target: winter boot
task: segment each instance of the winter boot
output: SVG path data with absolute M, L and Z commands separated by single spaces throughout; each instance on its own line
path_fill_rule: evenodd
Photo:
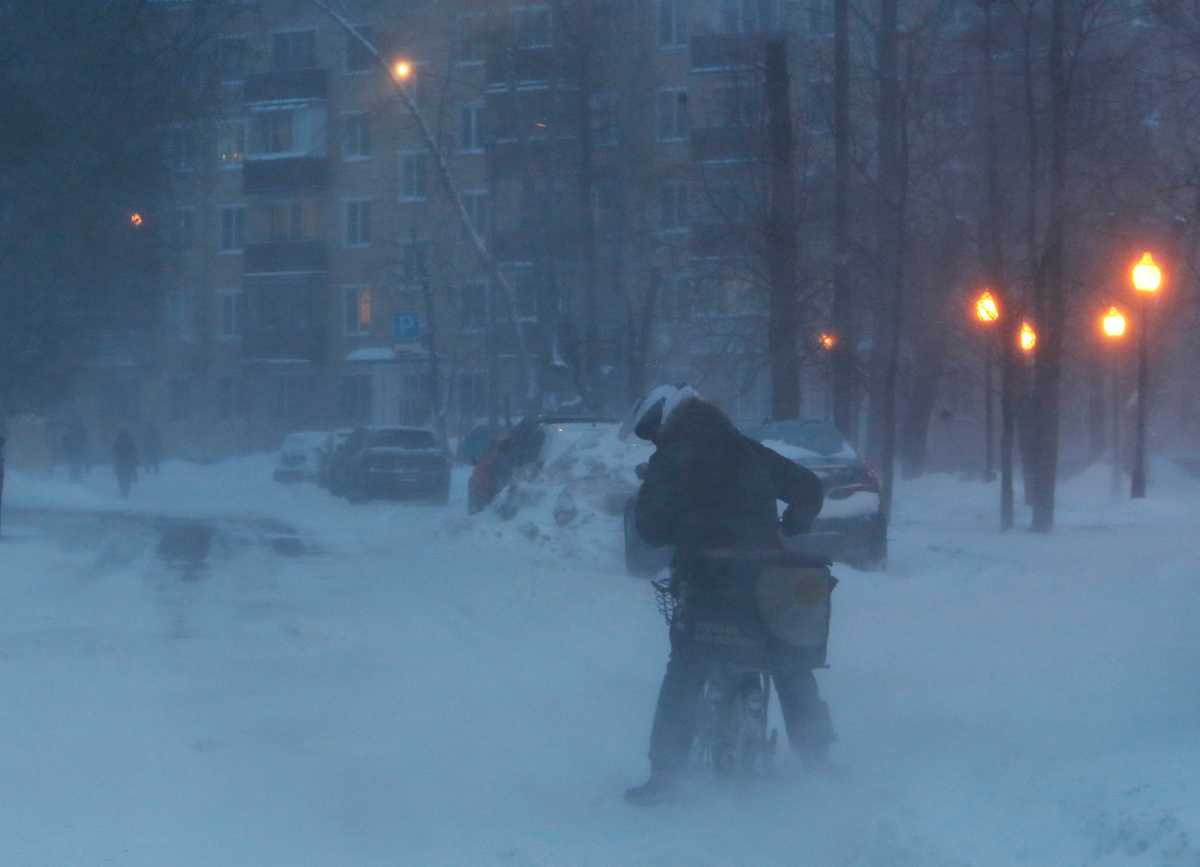
M 664 802 L 672 798 L 678 789 L 678 781 L 674 776 L 660 773 L 652 773 L 649 779 L 644 784 L 626 790 L 624 796 L 626 801 L 637 806 L 648 806 Z

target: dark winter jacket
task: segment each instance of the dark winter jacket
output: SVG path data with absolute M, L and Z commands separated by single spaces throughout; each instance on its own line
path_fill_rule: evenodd
M 738 431 L 730 419 L 714 405 L 694 397 L 681 404 L 662 425 L 656 436 L 657 449 L 649 462 L 636 504 L 636 526 L 640 535 L 652 546 L 675 546 L 677 567 L 694 561 L 704 549 L 762 550 L 780 547 L 777 500 L 788 504 L 785 522 L 792 533 L 806 530 L 823 505 L 822 482 L 812 473 Z

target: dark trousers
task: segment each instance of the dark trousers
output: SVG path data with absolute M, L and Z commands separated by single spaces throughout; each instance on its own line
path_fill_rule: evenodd
M 680 772 L 687 762 L 695 732 L 698 704 L 710 664 L 686 635 L 673 627 L 671 631 L 671 653 L 660 689 L 651 736 L 650 757 L 653 775 L 672 774 Z M 782 710 L 790 744 L 796 752 L 812 758 L 823 758 L 834 738 L 828 706 L 820 697 L 817 683 L 810 665 L 793 650 L 775 641 L 769 647 L 770 669 Z

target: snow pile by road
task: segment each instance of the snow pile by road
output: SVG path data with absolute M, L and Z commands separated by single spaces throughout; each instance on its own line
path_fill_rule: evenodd
M 526 540 L 561 555 L 615 555 L 622 543 L 621 519 L 626 501 L 637 491 L 636 465 L 649 460 L 653 447 L 633 437 L 623 441 L 617 436 L 617 426 L 549 426 L 539 461 L 517 469 L 512 481 L 489 507 L 472 518 L 452 521 L 453 530 L 509 541 Z

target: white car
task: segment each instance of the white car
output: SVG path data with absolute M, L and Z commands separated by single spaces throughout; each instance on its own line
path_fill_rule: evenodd
M 323 432 L 295 432 L 286 437 L 280 450 L 278 464 L 273 475 L 275 481 L 286 483 L 302 481 L 315 481 L 318 475 L 320 450 L 328 435 Z

